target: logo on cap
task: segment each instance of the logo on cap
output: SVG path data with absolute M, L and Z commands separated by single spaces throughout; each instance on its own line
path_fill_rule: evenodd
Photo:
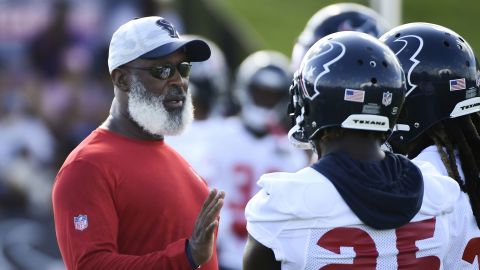
M 163 29 L 167 31 L 172 38 L 179 38 L 178 34 L 173 25 L 168 21 L 164 19 L 160 19 L 156 21 L 157 22 L 155 23 Z

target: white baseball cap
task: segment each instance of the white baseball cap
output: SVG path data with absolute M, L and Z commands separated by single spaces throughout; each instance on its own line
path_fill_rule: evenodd
M 162 17 L 155 16 L 138 18 L 124 24 L 117 29 L 112 36 L 109 48 L 108 65 L 110 74 L 116 68 L 138 58 L 147 59 L 157 59 L 168 55 L 182 48 L 185 50 L 187 61 L 192 62 L 199 62 L 209 59 L 211 52 L 207 43 L 198 39 L 189 40 L 180 38 L 173 25 Z

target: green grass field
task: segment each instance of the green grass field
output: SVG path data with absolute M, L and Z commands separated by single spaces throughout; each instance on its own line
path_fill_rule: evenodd
M 340 1 L 276 0 L 214 0 L 219 5 L 224 6 L 239 23 L 245 27 L 249 37 L 254 39 L 260 49 L 271 49 L 280 51 L 290 56 L 295 39 L 303 29 L 307 21 L 317 10 L 326 5 L 340 2 Z M 449 1 L 445 0 L 423 0 L 419 1 L 403 0 L 403 23 L 419 21 L 435 23 L 448 27 L 460 34 L 471 44 L 474 50 L 480 54 L 480 35 L 477 27 L 480 23 L 480 1 L 476 0 Z M 349 1 L 367 5 L 369 1 Z

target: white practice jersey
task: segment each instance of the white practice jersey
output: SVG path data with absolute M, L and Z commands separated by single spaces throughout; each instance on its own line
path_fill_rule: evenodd
M 480 255 L 480 231 L 478 227 L 471 208 L 468 195 L 462 191 L 461 195 L 456 203 L 452 221 L 452 232 L 457 238 L 464 239 L 462 240 L 453 242 L 449 249 L 450 249 L 445 261 L 446 269 L 453 269 L 457 270 L 464 269 L 473 269 L 478 270 L 479 268 L 478 256 Z M 444 175 L 448 175 L 447 170 L 442 161 L 436 146 L 430 146 L 422 151 L 414 160 L 418 160 L 427 161 L 434 165 L 438 171 Z M 456 161 L 460 176 L 464 180 L 464 175 L 458 155 Z
M 211 175 L 215 175 L 216 167 L 213 159 L 215 156 L 214 146 L 221 136 L 222 130 L 225 120 L 222 118 L 211 118 L 199 121 L 197 120 L 193 121 L 189 127 L 181 134 L 176 136 L 167 136 L 165 141 L 180 154 L 203 179 L 208 180 Z
M 239 118 L 232 117 L 224 120 L 219 131 L 213 142 L 212 155 L 208 155 L 213 169 L 209 175 L 202 174 L 200 168 L 195 168 L 207 181 L 210 187 L 216 187 L 224 191 L 226 195 L 220 218 L 219 232 L 217 241 L 219 265 L 231 269 L 242 269 L 242 256 L 248 236 L 244 211 L 246 205 L 251 198 L 259 189 L 256 182 L 262 174 L 280 171 L 294 172 L 308 165 L 308 156 L 304 151 L 296 149 L 289 143 L 286 136 L 278 136 L 268 135 L 262 138 L 256 138 L 245 128 Z
M 422 172 L 424 183 L 423 199 L 420 210 L 409 223 L 398 228 L 381 230 L 367 226 L 355 215 L 329 180 L 311 167 L 305 168 L 295 173 L 273 173 L 262 176 L 258 183 L 262 188 L 246 206 L 247 230 L 260 243 L 273 250 L 276 260 L 281 261 L 283 270 L 320 269 L 338 269 L 387 270 L 395 269 L 426 270 L 446 269 L 442 261 L 446 254 L 452 237 L 449 222 L 452 210 L 460 195 L 459 185 L 451 178 L 440 175 L 431 164 L 424 162 L 415 162 Z

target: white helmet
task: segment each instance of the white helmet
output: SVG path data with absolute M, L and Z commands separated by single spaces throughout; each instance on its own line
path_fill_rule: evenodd
M 236 77 L 234 93 L 241 108 L 240 116 L 245 124 L 250 128 L 258 132 L 267 132 L 270 130 L 281 126 L 281 120 L 285 117 L 288 103 L 289 87 L 293 77 L 288 58 L 284 55 L 275 51 L 258 51 L 247 57 L 241 64 L 238 70 Z

